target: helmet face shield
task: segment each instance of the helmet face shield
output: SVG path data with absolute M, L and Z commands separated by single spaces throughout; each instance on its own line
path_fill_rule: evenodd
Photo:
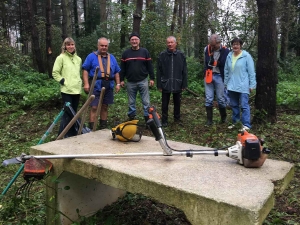
M 131 120 L 133 121 L 128 121 L 120 124 L 118 125 L 114 128 L 112 128 L 112 133 L 113 139 L 117 138 L 119 140 L 125 142 L 130 141 L 137 142 L 141 140 L 143 129 L 144 126 L 138 125 L 138 120 Z

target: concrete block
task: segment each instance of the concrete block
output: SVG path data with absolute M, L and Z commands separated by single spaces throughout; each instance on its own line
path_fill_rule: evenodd
M 191 223 L 195 225 L 230 225 L 234 224 L 249 225 L 258 225 L 262 223 L 274 205 L 274 196 L 275 192 L 281 193 L 292 179 L 294 172 L 294 165 L 287 162 L 267 159 L 262 168 L 245 168 L 234 160 L 225 156 L 197 155 L 192 158 L 187 158 L 183 156 L 155 156 L 121 157 L 122 153 L 163 152 L 160 144 L 152 137 L 143 136 L 140 142 L 121 142 L 117 140 L 112 140 L 109 130 L 102 130 L 90 133 L 31 147 L 31 155 L 54 155 L 94 154 L 115 153 L 121 155 L 116 158 L 69 159 L 58 159 L 52 160 L 54 168 L 53 174 L 60 178 L 70 177 L 69 180 L 77 180 L 72 185 L 80 183 L 79 188 L 68 196 L 60 194 L 57 186 L 48 182 L 47 195 L 47 204 L 57 209 L 71 198 L 81 197 L 69 204 L 75 209 L 80 207 L 80 212 L 90 214 L 104 206 L 98 205 L 90 199 L 90 192 L 95 193 L 103 185 L 111 187 L 110 193 L 115 193 L 112 202 L 126 191 L 134 193 L 140 193 L 153 198 L 163 203 L 174 206 L 184 211 Z M 200 150 L 207 149 L 206 147 L 173 141 L 167 141 L 172 149 Z M 47 214 L 48 224 L 54 224 L 55 210 L 48 209 Z M 66 180 L 60 188 L 70 185 Z M 85 185 L 90 183 L 89 191 L 85 191 Z M 104 199 L 107 194 L 102 196 L 97 194 L 97 198 Z M 65 211 L 69 217 L 69 212 Z

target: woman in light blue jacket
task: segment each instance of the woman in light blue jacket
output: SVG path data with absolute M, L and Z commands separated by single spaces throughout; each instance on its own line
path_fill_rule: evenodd
M 251 128 L 250 119 L 250 114 L 249 95 L 252 90 L 256 88 L 256 76 L 253 59 L 250 54 L 246 51 L 242 49 L 243 41 L 238 38 L 234 38 L 231 42 L 232 48 L 232 52 L 229 53 L 226 60 L 224 71 L 224 84 L 227 88 L 230 99 L 230 105 L 232 109 L 232 121 L 234 125 L 237 121 L 241 121 L 243 125 L 243 129 L 247 130 Z M 240 117 L 240 107 L 242 114 Z M 232 128 L 233 126 L 228 127 Z

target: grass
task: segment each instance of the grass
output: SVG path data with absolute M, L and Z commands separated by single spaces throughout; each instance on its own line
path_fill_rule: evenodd
M 268 147 L 272 150 L 270 158 L 294 163 L 296 168 L 295 177 L 282 195 L 276 196 L 276 205 L 265 220 L 264 225 L 275 224 L 300 224 L 300 163 L 299 159 L 300 147 L 300 142 L 298 138 L 300 134 L 300 116 L 296 111 L 278 107 L 278 120 L 277 124 L 254 125 L 251 131 L 259 137 L 263 137 Z M 19 107 L 18 105 L 9 106 L 0 108 L 0 161 L 15 157 L 24 152 L 28 154 L 30 146 L 36 145 L 61 109 L 61 101 L 57 99 L 43 103 L 33 109 Z M 218 124 L 219 117 L 218 110 L 214 109 L 214 125 L 210 127 L 204 126 L 206 118 L 203 97 L 194 97 L 185 92 L 182 99 L 182 119 L 184 123 L 182 127 L 175 126 L 170 118 L 170 126 L 164 130 L 168 140 L 173 140 L 205 146 L 218 147 L 234 145 L 238 130 L 227 130 L 227 124 Z M 80 218 L 82 224 L 144 224 L 140 222 L 146 218 L 156 218 L 156 222 L 149 219 L 147 224 L 189 224 L 182 213 L 177 210 L 141 196 L 129 194 L 115 204 L 105 209 L 96 216 L 89 218 Z M 24 182 L 21 175 L 1 200 L 0 207 L 0 224 L 45 224 L 45 198 L 43 182 L 36 183 L 30 191 L 29 198 L 24 195 L 14 196 L 16 191 Z M 109 127 L 114 126 L 115 121 L 126 121 L 127 103 L 126 94 L 123 89 L 115 98 L 115 103 L 109 110 Z M 11 165 L 7 167 L 0 167 L 1 191 L 4 189 L 18 169 L 20 165 Z M 155 89 L 151 89 L 151 101 L 160 113 L 160 93 Z M 58 126 L 57 126 L 45 141 L 54 141 L 56 137 Z M 133 223 L 127 222 L 131 214 L 142 219 Z M 141 112 L 142 106 L 138 100 L 138 118 L 143 122 L 143 117 Z M 132 210 L 120 206 L 128 203 L 136 205 Z M 170 108 L 170 115 L 174 108 L 171 103 Z M 149 131 L 144 135 L 152 135 Z M 118 214 L 118 222 L 114 216 Z M 81 100 L 84 101 L 84 95 Z

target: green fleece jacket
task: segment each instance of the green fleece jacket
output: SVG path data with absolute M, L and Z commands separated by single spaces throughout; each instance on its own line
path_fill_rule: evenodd
M 62 93 L 71 94 L 80 94 L 82 89 L 81 69 L 82 61 L 80 57 L 75 53 L 73 54 L 68 53 L 70 52 L 66 52 L 61 54 L 56 58 L 54 65 L 52 73 L 53 78 L 57 81 L 60 82 L 60 88 Z M 61 81 L 63 78 L 64 80 L 63 85 Z

